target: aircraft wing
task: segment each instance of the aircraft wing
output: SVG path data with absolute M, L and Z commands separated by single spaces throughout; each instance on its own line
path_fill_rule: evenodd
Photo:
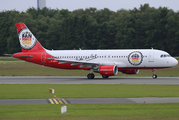
M 73 64 L 71 65 L 85 64 L 98 65 L 101 63 L 97 62 L 96 62 L 84 60 L 68 60 L 64 59 L 52 58 L 46 58 L 50 60 L 55 60 L 61 62 L 58 64 L 63 64 L 68 62 L 71 63 Z
M 69 63 L 73 63 L 70 65 L 80 65 L 81 63 L 81 67 L 90 67 L 98 65 L 100 66 L 101 65 L 117 65 L 119 67 L 126 67 L 126 64 L 123 62 L 107 62 L 103 63 L 87 60 L 69 60 L 54 58 L 48 58 L 46 59 L 59 61 L 59 64 L 63 64 L 68 62 Z

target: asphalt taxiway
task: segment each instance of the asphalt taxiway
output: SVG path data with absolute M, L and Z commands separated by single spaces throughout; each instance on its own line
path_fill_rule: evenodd
M 10 77 L 4 76 L 6 77 L 0 77 L 0 84 L 164 84 L 175 85 L 179 85 L 179 77 L 158 77 L 157 79 L 153 79 L 150 77 L 112 77 L 108 79 L 104 79 L 99 76 L 95 77 L 95 79 L 88 79 L 84 76 L 80 77 L 81 76 L 68 76 L 64 77 L 60 76 L 52 77 L 54 76 L 16 76 Z M 152 97 L 148 97 L 146 98 L 89 98 L 77 99 L 79 98 L 73 99 L 62 99 L 58 98 L 48 99 L 22 99 L 0 100 L 0 104 L 61 104 L 80 103 L 85 103 L 83 104 L 90 103 L 179 103 L 179 97 L 169 98 L 160 98 Z
M 179 103 L 179 97 L 167 98 L 150 97 L 145 97 L 147 98 L 82 98 L 66 99 L 55 98 L 49 99 L 18 99 L 4 100 L 0 100 L 0 105 L 18 104 L 75 104 L 73 103 L 80 104 L 97 103 Z
M 107 79 L 104 79 L 99 76 L 95 77 L 95 79 L 88 79 L 84 76 L 59 76 L 55 77 L 51 76 L 15 76 L 13 77 L 0 77 L 0 84 L 171 84 L 171 85 L 175 84 L 179 84 L 179 77 L 159 77 L 156 79 L 152 79 L 152 77 L 111 77 Z

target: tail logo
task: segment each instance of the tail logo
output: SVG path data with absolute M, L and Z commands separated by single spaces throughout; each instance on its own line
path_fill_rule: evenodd
M 24 30 L 23 28 L 19 34 L 19 38 L 20 42 L 22 48 L 28 50 L 34 47 L 37 41 L 33 34 L 28 30 L 30 29 L 24 28 Z

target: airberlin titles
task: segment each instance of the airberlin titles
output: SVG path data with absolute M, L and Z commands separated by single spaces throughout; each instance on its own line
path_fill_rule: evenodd
M 92 55 L 84 58 L 80 58 L 76 57 L 76 60 L 79 61 L 85 60 L 88 61 L 92 60 L 97 58 L 97 54 L 93 55 L 94 54 L 90 54 Z

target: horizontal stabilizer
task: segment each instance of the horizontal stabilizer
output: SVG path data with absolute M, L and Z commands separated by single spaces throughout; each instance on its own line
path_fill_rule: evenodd
M 25 57 L 30 58 L 34 56 L 29 55 L 12 55 L 14 56 L 21 57 Z
M 4 54 L 2 55 L 13 57 L 13 54 Z

